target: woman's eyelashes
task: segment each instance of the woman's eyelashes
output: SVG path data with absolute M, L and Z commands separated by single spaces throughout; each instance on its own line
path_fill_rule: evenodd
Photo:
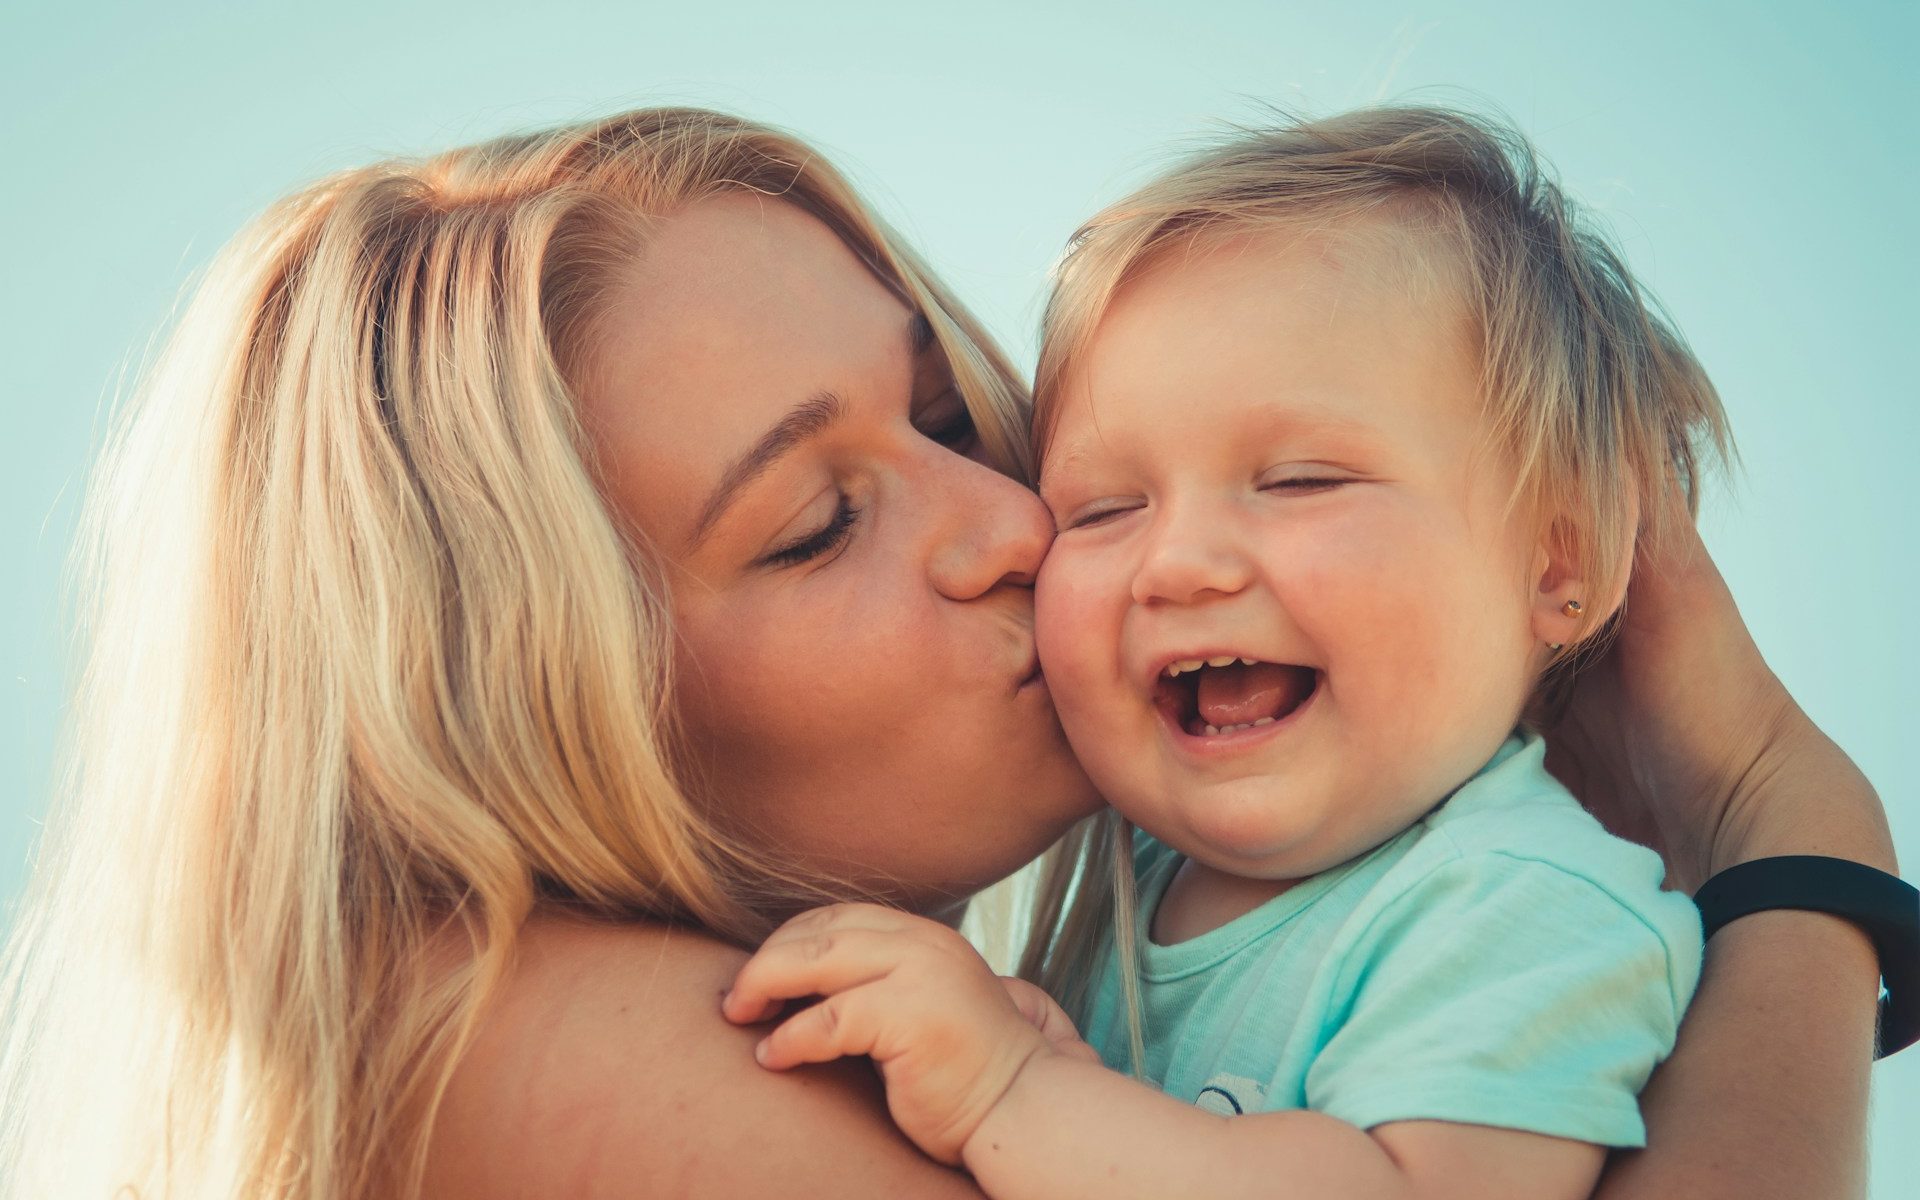
M 843 548 L 862 512 L 842 492 L 830 519 L 820 528 L 766 554 L 756 564 L 773 569 L 801 565 Z M 913 416 L 915 427 L 921 435 L 960 454 L 970 453 L 978 439 L 972 416 L 956 390 L 950 387 L 940 398 Z
M 826 524 L 819 529 L 765 555 L 759 561 L 759 565 L 776 568 L 799 565 L 813 560 L 841 548 L 851 535 L 852 529 L 861 512 L 842 493 L 838 498 L 835 511 Z

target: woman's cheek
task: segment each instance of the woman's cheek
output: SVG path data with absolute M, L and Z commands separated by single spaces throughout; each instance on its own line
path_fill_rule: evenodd
M 887 702 L 897 711 L 900 700 L 881 666 L 901 661 L 895 625 L 902 617 L 883 620 L 869 605 L 899 598 L 866 596 L 859 589 L 810 586 L 832 581 L 816 578 L 794 588 L 734 589 L 728 593 L 689 594 L 677 613 L 683 659 L 675 672 L 688 731 L 726 773 L 742 776 L 740 783 L 834 747 L 838 731 L 869 727 L 875 710 Z M 858 655 L 847 654 L 849 628 L 864 631 Z

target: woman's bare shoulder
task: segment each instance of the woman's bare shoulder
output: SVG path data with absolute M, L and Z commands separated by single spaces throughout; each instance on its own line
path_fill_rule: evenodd
M 778 1074 L 761 1069 L 751 1055 L 760 1031 L 733 1027 L 719 1016 L 719 999 L 747 954 L 698 932 L 649 924 L 609 925 L 538 916 L 522 932 L 515 969 L 455 1075 L 434 1130 L 425 1196 L 430 1200 L 562 1195 L 595 1200 L 649 1196 L 726 1197 L 746 1195 L 979 1197 L 963 1177 L 930 1162 L 892 1128 L 877 1081 L 865 1064 L 845 1063 Z

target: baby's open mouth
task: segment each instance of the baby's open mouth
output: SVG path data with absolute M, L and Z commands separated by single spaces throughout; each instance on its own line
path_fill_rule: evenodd
M 1155 680 L 1154 703 L 1175 727 L 1193 736 L 1213 736 L 1274 723 L 1295 711 L 1315 692 L 1320 675 L 1314 668 L 1225 656 L 1202 660 L 1181 660 L 1168 665 Z

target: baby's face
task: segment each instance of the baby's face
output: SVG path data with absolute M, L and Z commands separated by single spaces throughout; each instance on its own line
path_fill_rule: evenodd
M 1546 652 L 1533 627 L 1533 601 L 1546 560 L 1531 525 L 1504 514 L 1513 474 L 1484 427 L 1474 332 L 1447 288 L 1425 280 L 1381 229 L 1366 237 L 1265 233 L 1173 250 L 1121 292 L 1064 385 L 1040 484 L 1060 531 L 1038 580 L 1039 653 L 1065 729 L 1096 785 L 1134 822 L 1198 861 L 1247 878 L 1287 879 L 1336 865 L 1405 828 L 1479 767 L 1511 729 Z

